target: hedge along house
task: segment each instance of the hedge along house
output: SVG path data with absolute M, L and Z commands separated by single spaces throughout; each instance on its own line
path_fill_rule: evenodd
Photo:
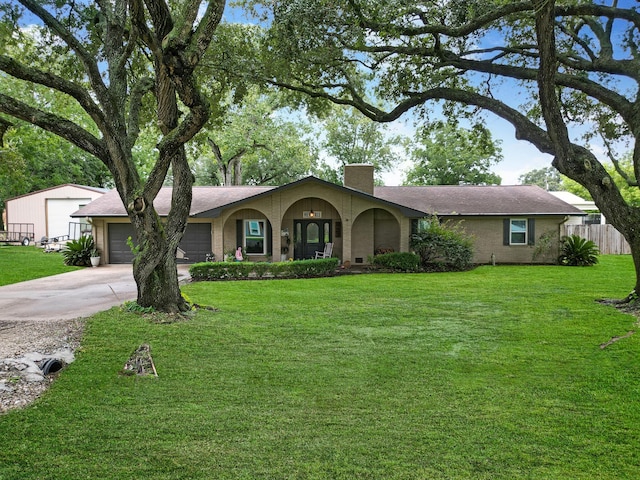
M 533 256 L 536 240 L 543 234 L 559 239 L 561 225 L 569 215 L 582 215 L 581 211 L 534 186 L 490 186 L 374 187 L 373 167 L 369 165 L 349 165 L 345 167 L 344 186 L 309 177 L 278 187 L 243 186 L 223 187 L 194 187 L 189 222 L 180 247 L 186 257 L 178 261 L 191 263 L 205 260 L 210 252 L 220 261 L 241 246 L 247 258 L 253 261 L 271 261 L 311 258 L 329 242 L 333 243 L 333 256 L 340 258 L 343 263 L 364 264 L 379 250 L 409 251 L 410 236 L 421 225 L 420 220 L 435 214 L 443 221 L 460 220 L 466 232 L 475 237 L 475 262 L 526 263 L 554 261 L 558 251 L 550 251 L 534 260 Z M 126 239 L 133 236 L 133 230 L 117 192 L 111 191 L 73 214 L 76 218 L 89 218 L 93 226 L 93 233 L 106 263 L 128 263 L 134 258 Z M 163 188 L 154 204 L 160 216 L 167 215 L 170 203 L 171 188 Z

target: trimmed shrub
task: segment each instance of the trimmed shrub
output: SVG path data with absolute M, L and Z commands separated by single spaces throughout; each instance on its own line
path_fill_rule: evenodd
M 572 235 L 567 237 L 563 237 L 560 255 L 558 261 L 561 265 L 574 266 L 590 266 L 598 263 L 599 250 L 597 246 L 593 241 L 585 239 L 577 235 Z
M 470 269 L 473 265 L 473 239 L 467 235 L 459 225 L 441 224 L 434 220 L 426 231 L 411 235 L 410 247 L 420 256 L 422 268 L 427 271 L 461 271 Z
M 373 261 L 374 265 L 387 270 L 405 272 L 416 272 L 420 270 L 420 257 L 414 253 L 408 252 L 395 252 L 391 253 L 385 253 L 374 256 Z
M 86 236 L 83 236 L 78 239 L 67 242 L 66 249 L 62 250 L 61 253 L 64 259 L 65 265 L 74 266 L 90 266 L 91 264 L 90 258 L 95 248 L 94 238 L 90 235 Z
M 189 271 L 193 280 L 209 280 L 236 280 L 254 278 L 293 278 L 327 276 L 334 273 L 339 263 L 339 259 L 335 258 L 327 258 L 329 259 L 307 260 L 271 263 L 263 262 L 204 262 L 191 265 Z

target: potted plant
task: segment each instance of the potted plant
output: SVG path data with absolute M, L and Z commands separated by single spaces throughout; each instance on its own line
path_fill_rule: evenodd
M 100 252 L 98 248 L 93 248 L 91 252 L 90 259 L 90 260 L 92 267 L 98 267 L 100 263 L 101 258 L 100 256 Z

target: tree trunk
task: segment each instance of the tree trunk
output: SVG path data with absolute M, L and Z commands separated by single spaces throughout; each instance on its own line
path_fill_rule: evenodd
M 137 303 L 143 307 L 153 307 L 157 310 L 174 313 L 187 311 L 188 306 L 181 294 L 179 286 L 176 259 L 177 246 L 185 230 L 170 232 L 169 221 L 164 226 L 152 205 L 141 212 L 130 216 L 138 237 L 137 251 L 133 263 L 133 275 L 138 287 Z M 190 206 L 190 197 L 180 200 Z M 181 222 L 186 226 L 186 218 Z
M 134 262 L 133 269 L 134 277 L 138 287 L 138 292 L 137 303 L 143 307 L 152 307 L 163 312 L 176 313 L 187 311 L 188 306 L 181 294 L 178 280 L 178 276 L 175 256 L 166 250 L 160 255 L 158 255 L 158 262 L 154 268 L 150 268 L 137 258 Z
M 625 238 L 630 245 L 636 273 L 634 292 L 638 292 L 640 287 L 640 233 L 636 227 L 640 222 L 640 209 L 627 204 L 613 180 L 598 160 L 590 151 L 572 144 L 569 138 L 567 127 L 562 115 L 556 91 L 556 77 L 558 68 L 556 55 L 555 32 L 555 0 L 534 0 L 533 4 L 536 9 L 536 33 L 540 56 L 540 63 L 538 77 L 540 104 L 549 136 L 553 145 L 554 159 L 552 163 L 560 172 L 587 188 L 596 204 L 609 221 Z M 633 293 L 626 298 L 629 300 L 634 297 Z

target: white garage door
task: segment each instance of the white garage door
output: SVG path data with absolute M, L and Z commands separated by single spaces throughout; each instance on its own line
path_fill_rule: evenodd
M 70 215 L 92 201 L 90 198 L 82 198 L 80 199 L 47 199 L 46 204 L 47 220 L 47 237 L 51 238 L 60 236 L 69 235 L 72 239 L 79 236 L 78 229 L 70 228 L 69 223 L 77 223 L 81 220 L 71 218 Z

